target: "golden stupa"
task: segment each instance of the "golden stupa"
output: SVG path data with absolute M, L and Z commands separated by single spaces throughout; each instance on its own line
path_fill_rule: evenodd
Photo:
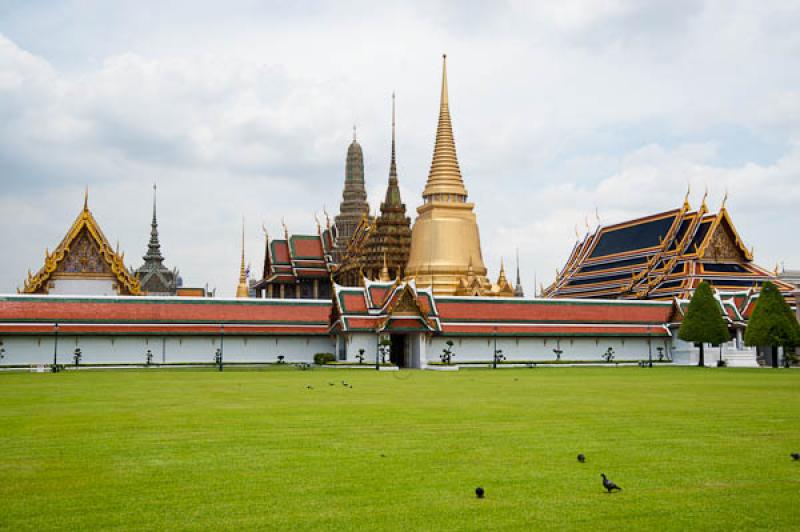
M 431 286 L 436 295 L 451 295 L 463 293 L 465 281 L 469 279 L 473 294 L 480 294 L 491 289 L 491 284 L 486 277 L 487 271 L 482 258 L 478 225 L 473 210 L 474 204 L 467 202 L 467 194 L 458 164 L 449 110 L 446 64 L 446 56 L 443 56 L 443 70 L 439 119 L 432 163 L 429 175 L 423 194 L 424 204 L 417 209 L 418 216 L 413 227 L 409 259 L 406 269 L 406 280 L 414 279 L 419 287 Z

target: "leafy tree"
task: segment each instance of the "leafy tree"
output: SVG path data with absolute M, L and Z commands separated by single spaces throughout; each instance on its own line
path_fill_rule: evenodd
M 358 355 L 354 358 L 358 359 L 360 365 L 361 364 L 362 364 L 366 357 L 365 356 L 365 349 L 361 348 L 358 351 Z
M 763 285 L 745 333 L 745 344 L 752 346 L 764 345 L 771 347 L 772 355 L 772 367 L 778 367 L 777 347 L 783 345 L 785 353 L 800 344 L 800 324 L 785 299 L 772 282 L 767 282 Z
M 719 344 L 729 341 L 730 335 L 727 325 L 721 314 L 721 310 L 714 296 L 711 286 L 705 280 L 697 288 L 689 304 L 685 318 L 678 332 L 679 338 L 685 341 L 699 344 L 699 357 L 698 366 L 704 366 L 704 343 Z

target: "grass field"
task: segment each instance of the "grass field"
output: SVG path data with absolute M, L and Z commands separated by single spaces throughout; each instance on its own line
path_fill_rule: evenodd
M 87 371 L 56 374 L 0 374 L 0 530 L 73 529 L 342 529 L 471 530 L 552 528 L 713 530 L 800 529 L 800 464 L 788 457 L 800 448 L 800 371 L 679 368 L 541 368 L 537 369 L 467 370 L 456 373 L 405 371 L 398 373 L 332 369 L 247 371 Z M 621 493 L 605 494 L 599 480 L 602 471 L 624 488 Z M 488 497 L 476 500 L 474 488 L 484 486 Z M 588 456 L 585 465 L 575 461 L 579 451 Z

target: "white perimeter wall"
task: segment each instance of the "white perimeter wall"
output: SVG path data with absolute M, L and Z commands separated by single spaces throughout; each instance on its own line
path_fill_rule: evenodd
M 517 337 L 496 337 L 497 349 L 501 350 L 508 361 L 518 360 L 523 361 L 551 361 L 556 359 L 553 349 L 559 346 L 562 351 L 561 360 L 605 362 L 602 356 L 610 346 L 614 349 L 615 360 L 644 360 L 648 358 L 648 339 L 635 337 L 587 337 L 565 338 Z M 428 362 L 438 362 L 448 339 L 454 342 L 452 350 L 455 354 L 453 363 L 476 361 L 491 361 L 494 353 L 494 339 L 490 337 L 439 337 L 430 337 L 426 350 Z M 658 359 L 658 346 L 664 349 L 665 358 L 669 357 L 670 338 L 651 338 L 652 356 L 654 361 Z
M 150 336 L 75 336 L 63 334 L 58 337 L 58 362 L 66 364 L 71 363 L 75 347 L 81 348 L 82 364 L 141 364 L 145 362 L 145 354 L 148 349 L 152 351 L 154 363 L 211 363 L 220 344 L 219 336 L 172 336 L 166 337 Z M 286 362 L 312 362 L 316 352 L 334 352 L 335 342 L 330 336 L 260 336 L 256 337 L 226 336 L 224 340 L 224 361 L 229 362 L 276 362 L 278 355 L 284 355 Z M 2 336 L 5 357 L 0 365 L 15 365 L 48 364 L 53 362 L 54 336 Z

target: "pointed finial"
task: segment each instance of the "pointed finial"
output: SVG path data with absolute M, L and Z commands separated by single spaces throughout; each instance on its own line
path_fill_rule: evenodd
M 701 202 L 704 209 L 707 209 L 706 201 L 708 194 L 708 187 L 706 184 L 704 195 Z
M 331 227 L 330 217 L 325 207 L 323 207 L 323 211 L 326 221 L 326 227 L 329 231 Z
M 447 56 L 445 52 L 442 56 L 443 58 L 443 67 L 441 97 L 441 106 L 449 105 L 448 96 L 447 71 L 447 67 L 446 60 Z
M 576 224 L 575 223 L 574 230 L 576 238 L 576 241 L 580 241 L 580 238 L 578 229 L 578 225 Z
M 585 215 L 585 226 L 587 233 L 588 233 L 590 229 L 588 221 L 588 215 Z
M 84 211 L 87 211 L 88 209 L 88 185 L 85 186 L 84 205 Z
M 725 191 L 721 205 L 720 210 L 724 210 L 726 206 L 727 198 L 728 200 L 728 191 L 726 187 Z
M 288 229 L 284 219 L 282 216 L 281 220 L 281 224 L 284 232 L 284 236 L 287 241 L 287 243 L 289 238 L 288 235 Z
M 686 210 L 690 210 L 689 197 L 691 190 L 691 183 L 687 181 L 687 188 L 684 200 L 684 209 Z
M 262 219 L 262 222 L 261 227 L 266 239 L 268 240 L 268 231 L 265 225 L 265 223 Z
M 596 205 L 595 210 L 595 216 L 597 225 L 600 226 L 600 219 L 598 207 Z
M 356 127 L 355 123 L 353 126 L 353 141 L 354 143 L 357 142 Z

